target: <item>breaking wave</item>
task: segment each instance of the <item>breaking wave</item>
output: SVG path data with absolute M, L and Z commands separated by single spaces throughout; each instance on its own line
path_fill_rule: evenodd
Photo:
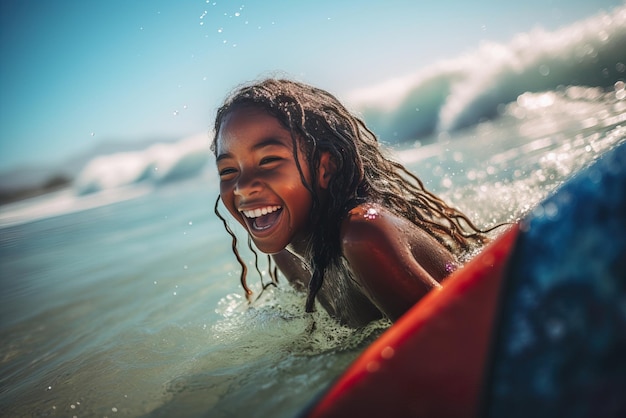
M 565 93 L 570 85 L 609 89 L 626 79 L 626 57 L 623 52 L 626 41 L 626 5 L 607 13 L 602 13 L 553 32 L 538 29 L 517 35 L 507 44 L 485 42 L 475 50 L 453 59 L 439 62 L 416 73 L 352 92 L 345 98 L 385 143 L 399 143 L 418 140 L 428 142 L 428 137 L 441 132 L 449 132 L 476 125 L 482 121 L 495 118 L 505 112 L 507 104 L 514 102 L 525 94 L 551 91 Z M 121 188 L 138 184 L 157 185 L 197 175 L 205 169 L 210 155 L 207 134 L 201 134 L 175 143 L 157 144 L 140 151 L 119 153 L 95 157 L 87 164 L 74 181 L 74 190 L 80 195 Z
M 507 44 L 485 42 L 477 49 L 453 59 L 439 62 L 416 73 L 352 92 L 348 99 L 383 141 L 394 143 L 417 139 L 441 132 L 458 130 L 498 116 L 504 105 L 514 101 L 523 93 L 558 90 L 568 86 L 611 87 L 617 82 L 626 78 L 626 5 L 607 13 L 602 13 L 553 32 L 537 29 L 517 35 Z
M 113 189 L 140 183 L 149 183 L 156 185 L 195 176 L 203 171 L 209 158 L 209 146 L 206 134 L 203 134 L 183 139 L 175 143 L 163 143 L 155 144 L 143 150 L 130 152 L 122 152 L 108 155 L 98 156 L 89 161 L 77 177 L 74 183 L 75 191 L 79 194 L 86 194 Z

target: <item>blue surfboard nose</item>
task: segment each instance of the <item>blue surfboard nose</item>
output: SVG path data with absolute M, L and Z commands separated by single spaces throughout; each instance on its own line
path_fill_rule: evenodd
M 626 417 L 626 144 L 621 144 L 579 173 L 538 206 L 521 225 L 521 231 L 509 264 L 493 341 L 491 363 L 486 382 L 482 416 L 497 417 L 613 417 Z

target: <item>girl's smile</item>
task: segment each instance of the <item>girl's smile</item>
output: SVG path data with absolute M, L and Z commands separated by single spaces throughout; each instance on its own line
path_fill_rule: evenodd
M 247 229 L 255 244 L 261 251 L 272 254 L 281 251 L 288 245 L 305 240 L 308 236 L 310 229 L 309 217 L 312 204 L 311 194 L 304 185 L 294 155 L 294 141 L 289 131 L 284 128 L 277 119 L 262 110 L 249 107 L 243 107 L 235 110 L 226 116 L 216 139 L 217 166 L 220 179 L 220 196 L 225 206 L 234 218 Z M 298 150 L 298 159 L 305 181 L 310 185 L 310 177 L 308 168 L 300 150 Z
M 282 208 L 279 206 L 269 206 L 261 209 L 249 210 L 241 210 L 241 211 L 247 219 L 251 225 L 250 227 L 258 231 L 263 231 L 268 229 L 272 227 L 276 222 L 280 216 Z

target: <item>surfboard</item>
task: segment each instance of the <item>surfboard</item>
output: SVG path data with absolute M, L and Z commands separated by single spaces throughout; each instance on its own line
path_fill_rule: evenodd
M 447 278 L 441 289 L 430 292 L 364 351 L 340 377 L 302 412 L 301 417 L 316 418 L 356 416 L 425 417 L 481 417 L 626 416 L 626 224 L 626 144 L 622 144 L 576 175 L 540 204 L 521 222 L 511 227 L 470 262 Z

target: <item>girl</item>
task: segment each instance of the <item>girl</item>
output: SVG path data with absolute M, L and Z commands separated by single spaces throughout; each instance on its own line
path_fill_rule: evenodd
M 247 269 L 237 250 L 237 239 L 217 209 L 220 198 L 228 212 L 248 231 L 248 246 L 251 240 L 260 251 L 270 255 L 270 272 L 273 262 L 297 289 L 307 290 L 306 311 L 313 312 L 316 298 L 332 317 L 349 326 L 359 327 L 382 317 L 395 320 L 455 269 L 463 253 L 486 242 L 485 232 L 474 226 L 466 216 L 426 190 L 420 180 L 401 165 L 385 157 L 375 136 L 360 119 L 354 116 L 332 95 L 315 87 L 288 80 L 269 79 L 236 90 L 217 111 L 214 138 L 211 148 L 215 155 L 220 179 L 220 194 L 214 208 L 233 240 L 233 250 L 242 268 L 241 282 L 248 296 L 252 293 L 246 283 Z M 276 281 L 275 268 L 271 278 Z

